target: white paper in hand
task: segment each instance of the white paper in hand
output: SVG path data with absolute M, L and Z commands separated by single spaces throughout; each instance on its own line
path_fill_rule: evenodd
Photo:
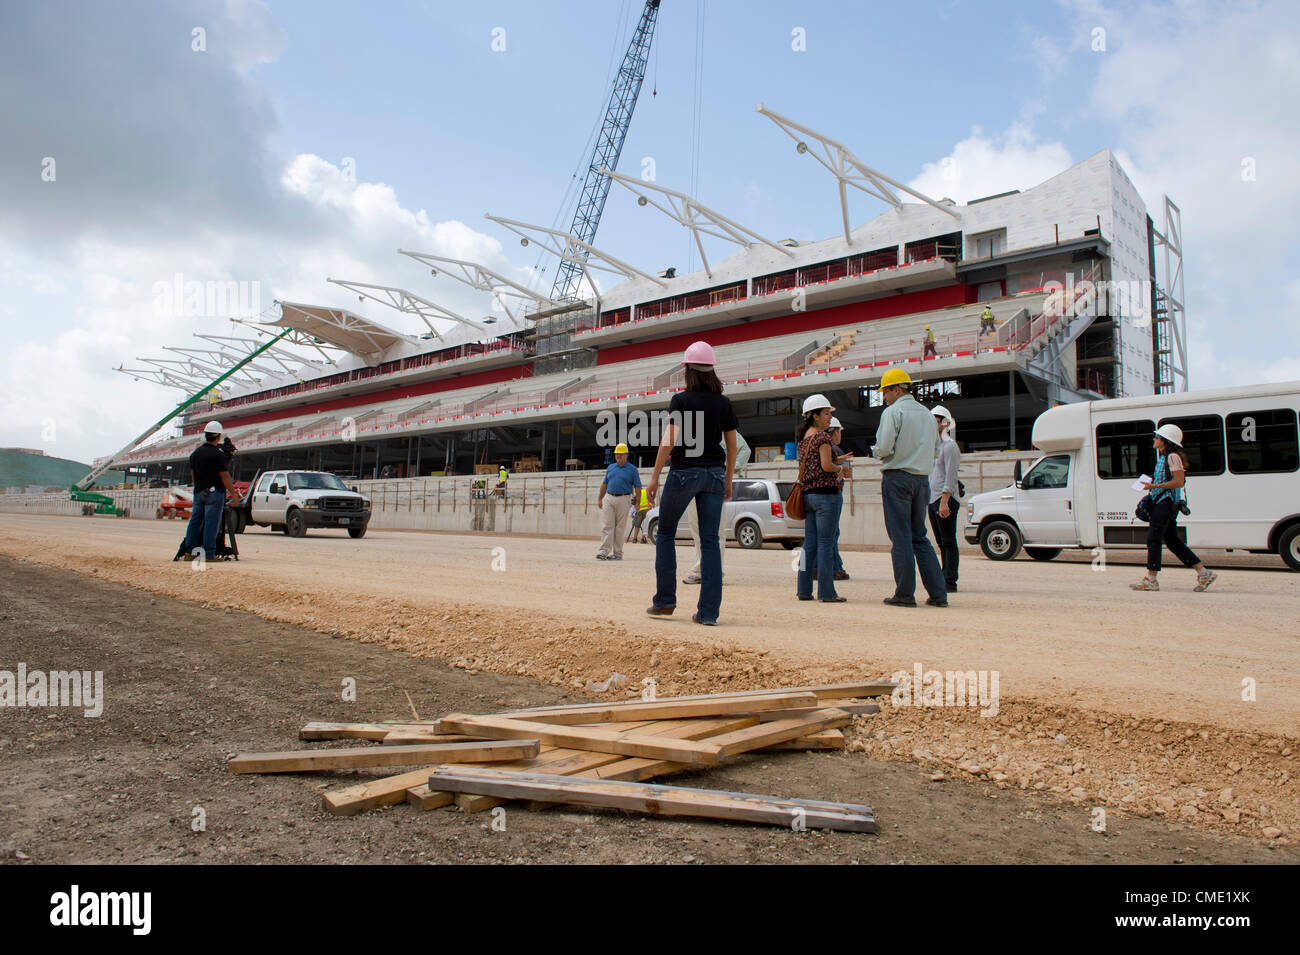
M 1131 489 L 1138 492 L 1146 492 L 1148 488 L 1144 487 L 1144 483 L 1150 482 L 1154 479 L 1150 476 L 1144 474 L 1133 484 Z

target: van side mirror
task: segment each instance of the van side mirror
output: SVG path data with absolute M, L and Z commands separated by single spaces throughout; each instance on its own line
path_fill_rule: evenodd
M 269 494 L 276 495 L 284 493 L 284 489 L 276 483 L 272 483 L 269 488 L 268 491 Z
M 358 490 L 357 486 L 351 486 L 350 490 L 354 493 L 359 493 Z
M 1019 485 L 1023 475 L 1022 462 L 1018 460 L 1014 464 L 1013 479 Z

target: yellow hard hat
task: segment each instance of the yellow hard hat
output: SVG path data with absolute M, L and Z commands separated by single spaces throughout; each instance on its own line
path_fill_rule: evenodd
M 891 368 L 886 371 L 881 378 L 880 387 L 882 389 L 903 384 L 911 384 L 912 381 L 907 373 L 903 369 L 897 368 Z
M 629 447 L 625 444 L 621 443 L 616 446 L 615 450 L 615 454 L 625 454 L 629 453 Z

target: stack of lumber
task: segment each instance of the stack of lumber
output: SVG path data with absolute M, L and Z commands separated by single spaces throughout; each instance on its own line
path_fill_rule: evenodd
M 410 766 L 402 773 L 325 791 L 323 807 L 335 815 L 351 815 L 403 802 L 422 810 L 452 806 L 478 813 L 520 799 L 529 809 L 564 804 L 627 810 L 663 815 L 729 819 L 789 826 L 795 817 L 808 827 L 875 832 L 870 806 L 646 784 L 648 780 L 684 771 L 706 769 L 746 753 L 780 750 L 832 750 L 844 748 L 843 728 L 857 715 L 879 712 L 871 697 L 890 694 L 896 685 L 888 682 L 861 682 L 779 689 L 537 707 L 487 715 L 452 713 L 439 719 L 365 723 L 308 722 L 299 733 L 302 740 L 358 740 L 369 745 L 237 755 L 227 762 L 231 773 L 285 773 Z

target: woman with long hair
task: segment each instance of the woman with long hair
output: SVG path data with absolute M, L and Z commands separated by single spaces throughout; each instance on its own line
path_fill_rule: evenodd
M 1129 586 L 1137 591 L 1159 591 L 1158 574 L 1161 569 L 1162 547 L 1166 546 L 1185 566 L 1194 568 L 1198 573 L 1194 592 L 1204 592 L 1218 576 L 1212 571 L 1208 570 L 1177 534 L 1177 518 L 1185 502 L 1184 491 L 1188 458 L 1181 444 L 1184 433 L 1174 424 L 1165 424 L 1158 428 L 1153 440 L 1157 456 L 1151 481 L 1142 483 L 1152 497 L 1147 538 L 1147 575 L 1140 581 Z
M 676 605 L 676 567 L 675 538 L 678 525 L 688 505 L 696 507 L 701 545 L 701 589 L 693 622 L 713 627 L 718 621 L 722 592 L 722 568 L 719 529 L 724 503 L 730 498 L 737 453 L 737 416 L 715 372 L 716 358 L 713 348 L 701 340 L 687 347 L 684 358 L 686 390 L 673 395 L 668 408 L 668 421 L 647 488 L 649 500 L 655 502 L 664 465 L 671 464 L 659 509 L 656 544 L 656 591 L 648 615 L 672 615 Z
M 801 600 L 813 600 L 813 568 L 816 569 L 818 599 L 824 602 L 845 602 L 846 598 L 837 595 L 834 583 L 835 560 L 834 554 L 842 503 L 841 482 L 851 474 L 849 466 L 835 463 L 829 428 L 834 409 L 823 395 L 817 394 L 806 399 L 802 408 L 804 417 L 796 429 L 798 476 L 802 489 L 805 513 L 804 526 L 804 541 L 797 578 L 797 597 Z

